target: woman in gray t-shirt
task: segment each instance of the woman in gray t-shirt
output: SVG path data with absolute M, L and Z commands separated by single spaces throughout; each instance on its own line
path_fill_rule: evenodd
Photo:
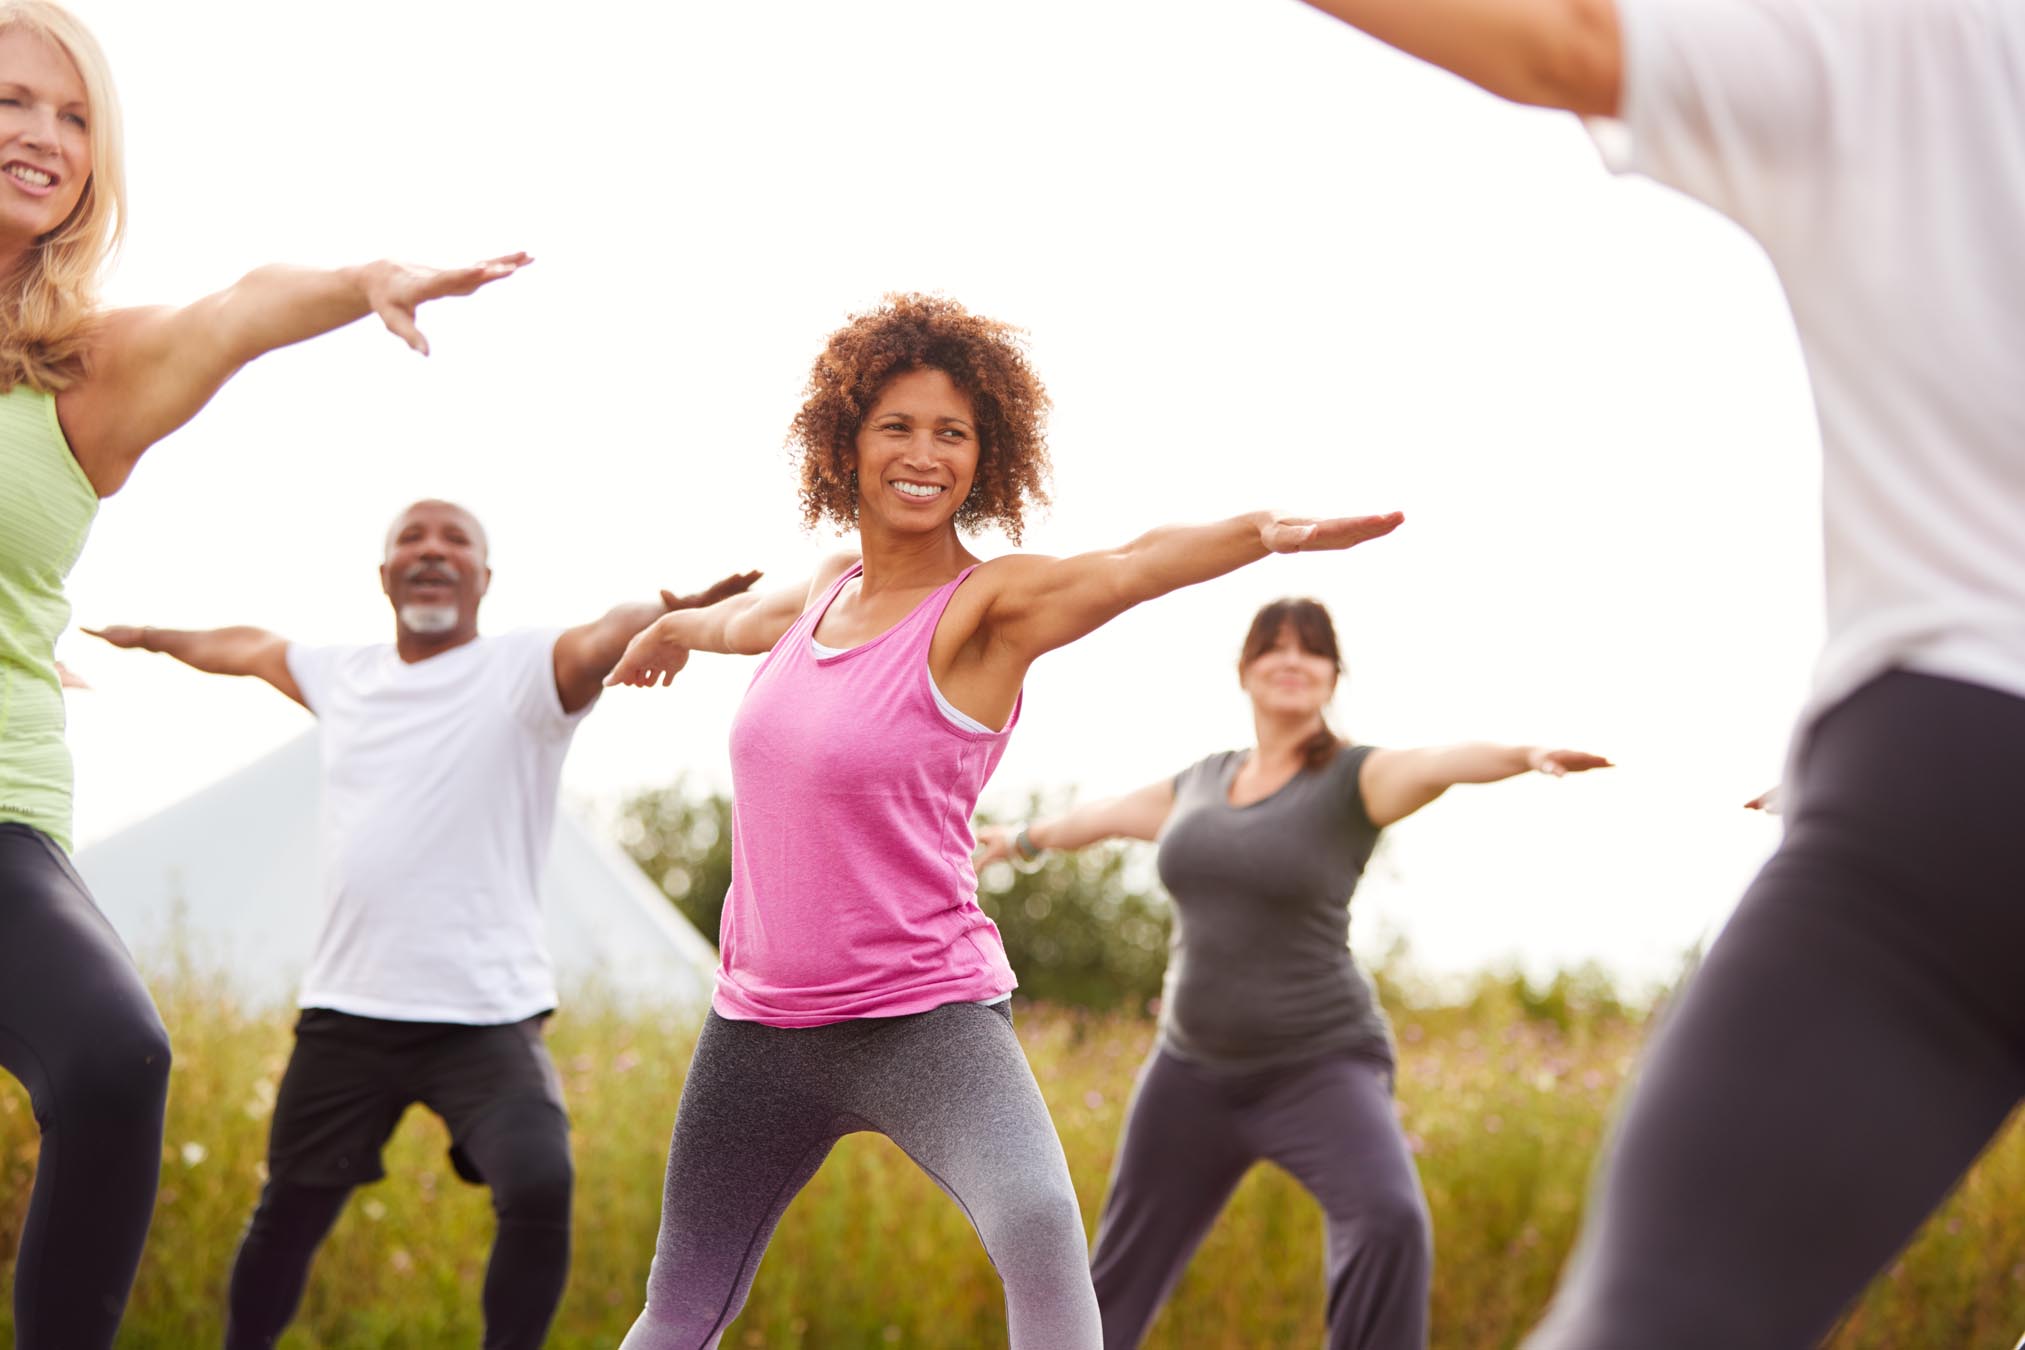
M 1334 1350 L 1425 1347 L 1431 1243 L 1424 1198 L 1391 1102 L 1392 1052 L 1384 1015 L 1348 950 L 1348 902 L 1383 827 L 1412 814 L 1454 784 L 1499 781 L 1531 770 L 1556 775 L 1608 766 L 1606 759 L 1578 752 L 1480 743 L 1404 750 L 1345 745 L 1323 719 L 1342 668 L 1327 610 L 1313 600 L 1282 600 L 1264 607 L 1253 620 L 1239 663 L 1240 682 L 1254 705 L 1256 747 L 1210 755 L 1168 780 L 1011 831 L 991 826 L 980 830 L 981 861 L 1037 858 L 1042 849 L 1076 849 L 1107 838 L 1157 839 L 1160 877 L 1173 898 L 1176 919 L 1157 1046 L 1138 1082 L 1097 1237 L 1092 1266 L 1108 1350 L 1136 1345 L 1246 1170 L 1263 1158 L 1280 1164 L 1316 1197 L 1327 1215 L 1328 1343 Z

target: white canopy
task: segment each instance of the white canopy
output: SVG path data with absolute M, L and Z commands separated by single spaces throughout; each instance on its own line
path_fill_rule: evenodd
M 102 909 L 144 965 L 180 941 L 205 969 L 215 968 L 250 1002 L 292 1000 L 321 922 L 317 822 L 320 779 L 316 735 L 312 732 L 153 816 L 78 852 L 75 862 Z M 560 809 L 541 891 L 559 987 L 565 999 L 582 990 L 606 991 L 631 1003 L 652 1003 L 701 1014 L 710 996 L 716 951 L 618 848 L 569 810 Z

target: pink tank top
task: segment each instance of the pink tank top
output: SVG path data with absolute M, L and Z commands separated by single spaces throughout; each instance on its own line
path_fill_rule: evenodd
M 721 1017 L 789 1028 L 921 1012 L 948 1003 L 993 999 L 1016 986 L 997 928 L 977 905 L 970 822 L 977 798 L 1001 758 L 1020 708 L 1001 732 L 979 734 L 953 725 L 936 706 L 927 656 L 937 625 L 968 567 L 888 631 L 858 647 L 820 659 L 811 648 L 812 633 L 844 585 L 862 570 L 854 566 L 804 613 L 761 662 L 735 719 L 730 741 L 734 795 L 733 878 L 723 912 L 714 1008 Z

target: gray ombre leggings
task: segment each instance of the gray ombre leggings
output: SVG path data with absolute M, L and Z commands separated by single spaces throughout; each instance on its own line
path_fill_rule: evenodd
M 863 1130 L 884 1134 L 909 1155 L 966 1212 L 1005 1285 L 1011 1346 L 1018 1350 L 1099 1350 L 1101 1336 L 1077 1201 L 1060 1143 L 1003 1005 L 952 1004 L 911 1016 L 848 1021 L 814 1028 L 782 1029 L 709 1015 L 697 1046 L 676 1117 L 658 1242 L 648 1283 L 647 1305 L 623 1344 L 623 1350 L 712 1350 L 742 1308 L 776 1222 L 842 1136 Z
M 1393 1109 L 1389 1066 L 1368 1057 L 1346 1054 L 1243 1074 L 1211 1071 L 1158 1049 L 1141 1072 L 1091 1259 L 1108 1350 L 1134 1350 L 1245 1172 L 1262 1159 L 1280 1165 L 1321 1202 L 1326 1220 L 1327 1345 L 1333 1350 L 1425 1350 L 1432 1261 L 1431 1229 L 1417 1174 Z
M 1661 1028 L 1623 1110 L 1583 1235 L 1554 1306 L 1529 1350 L 1804 1350 L 1819 1343 L 1844 1308 L 1957 1182 L 2025 1092 L 2025 828 L 2025 700 L 1937 677 L 1894 672 L 1869 684 L 1820 718 L 1799 769 L 1800 799 L 1787 833 Z

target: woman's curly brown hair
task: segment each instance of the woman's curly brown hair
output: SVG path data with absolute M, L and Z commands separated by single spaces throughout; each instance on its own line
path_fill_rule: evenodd
M 804 403 L 791 425 L 789 443 L 800 455 L 801 493 L 805 522 L 811 529 L 825 519 L 850 527 L 857 520 L 857 491 L 846 460 L 864 420 L 888 381 L 912 370 L 932 369 L 946 374 L 971 400 L 977 418 L 978 461 L 972 489 L 955 514 L 954 523 L 965 530 L 996 524 L 1015 545 L 1020 541 L 1026 506 L 1046 504 L 1049 461 L 1044 431 L 1049 398 L 1025 357 L 1023 333 L 1012 326 L 972 314 L 952 299 L 918 294 L 888 294 L 877 309 L 856 315 L 832 335 L 811 369 Z

